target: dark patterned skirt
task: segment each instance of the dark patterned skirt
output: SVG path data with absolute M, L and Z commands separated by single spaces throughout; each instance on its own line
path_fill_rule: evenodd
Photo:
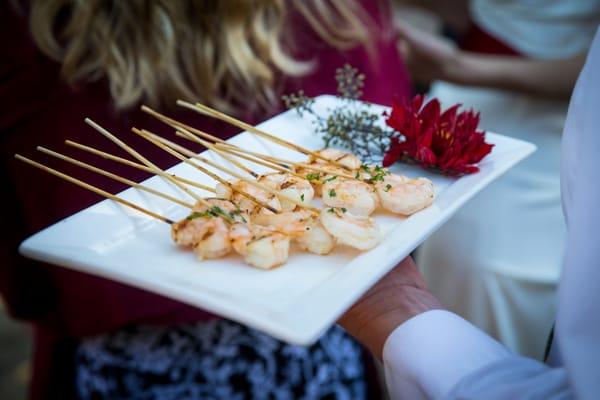
M 82 399 L 159 399 L 163 400 L 208 399 L 365 399 L 367 395 L 361 347 L 338 327 L 331 328 L 314 346 L 304 347 L 285 344 L 265 334 L 226 320 L 217 319 L 206 322 L 167 328 L 136 326 L 127 328 L 114 333 L 85 340 L 77 350 L 76 382 L 78 394 Z

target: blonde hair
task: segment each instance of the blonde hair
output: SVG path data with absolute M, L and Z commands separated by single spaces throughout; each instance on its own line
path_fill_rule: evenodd
M 286 22 L 293 6 L 321 39 L 342 51 L 369 40 L 369 22 L 356 1 L 335 0 L 162 0 L 31 0 L 30 27 L 35 42 L 44 53 L 62 64 L 62 75 L 69 84 L 106 79 L 117 108 L 123 109 L 144 101 L 154 104 L 170 104 L 177 98 L 201 101 L 226 111 L 268 109 L 277 101 L 274 86 L 277 75 L 302 76 L 314 66 L 312 60 L 297 60 L 287 52 L 293 45 L 293 38 Z

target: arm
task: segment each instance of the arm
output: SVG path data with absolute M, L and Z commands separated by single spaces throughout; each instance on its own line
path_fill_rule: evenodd
M 463 85 L 484 87 L 509 90 L 535 95 L 548 96 L 561 99 L 568 99 L 585 60 L 585 53 L 579 54 L 563 59 L 551 59 L 547 60 L 520 58 L 509 56 L 486 55 L 461 51 L 440 37 L 410 27 L 405 24 L 397 24 L 397 29 L 401 39 L 401 47 L 410 69 L 416 79 L 425 81 L 440 80 Z

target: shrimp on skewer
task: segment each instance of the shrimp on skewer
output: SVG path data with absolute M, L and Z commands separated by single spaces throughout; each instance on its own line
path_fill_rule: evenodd
M 324 148 L 324 149 L 314 152 L 329 160 L 334 161 L 352 171 L 359 169 L 363 162 L 355 155 L 351 153 L 347 152 L 334 148 Z M 315 157 L 311 155 L 308 160 L 309 165 L 310 163 L 327 165 L 328 163 L 322 159 Z
M 333 148 L 325 148 L 316 152 L 314 152 L 330 160 L 338 162 L 340 165 L 345 167 L 346 169 L 333 165 L 322 159 L 313 156 L 309 156 L 307 163 L 327 170 L 330 173 L 317 172 L 301 167 L 297 167 L 295 172 L 296 172 L 306 177 L 312 185 L 316 196 L 322 196 L 322 184 L 325 180 L 329 179 L 338 174 L 348 174 L 348 170 L 354 171 L 358 169 L 362 163 L 359 158 L 352 154 L 344 151 Z
M 322 186 L 322 199 L 324 204 L 331 207 L 342 208 L 346 208 L 351 214 L 366 216 L 372 214 L 379 204 L 378 197 L 372 186 L 362 181 L 354 180 L 334 176 L 326 179 Z
M 378 245 L 382 238 L 379 230 L 374 220 L 367 216 L 358 216 L 350 213 L 339 208 L 330 208 L 321 210 L 320 219 L 323 226 L 338 242 L 363 251 L 371 249 Z
M 254 224 L 234 223 L 230 229 L 230 236 L 232 245 L 235 251 L 244 257 L 244 260 L 250 265 L 262 269 L 271 269 L 286 262 L 289 254 L 290 238 L 282 233 L 273 230 L 269 228 Z
M 394 213 L 408 216 L 431 205 L 435 198 L 435 193 L 433 184 L 428 178 L 421 178 L 411 179 L 403 176 L 392 174 L 388 174 L 380 181 L 375 182 L 376 189 L 383 208 Z
M 324 182 L 334 177 L 338 178 L 338 175 L 347 174 L 348 171 L 338 167 L 327 165 L 320 167 L 328 172 L 319 171 L 315 171 L 299 166 L 294 167 L 294 172 L 301 175 L 305 177 L 307 181 L 311 184 L 314 192 L 314 196 L 322 196 L 322 186 Z
M 410 179 L 404 176 L 393 174 L 386 169 L 376 165 L 369 165 L 363 164 L 356 172 L 356 180 L 352 180 L 332 177 L 324 180 L 322 187 L 322 197 L 325 204 L 334 207 L 343 207 L 356 215 L 370 215 L 380 203 L 384 209 L 394 213 L 404 215 L 410 215 L 431 205 L 435 199 L 435 194 L 432 182 L 425 178 Z
M 257 181 L 277 190 L 286 195 L 302 203 L 309 204 L 314 197 L 314 190 L 310 182 L 288 173 L 278 172 L 274 172 L 261 175 L 257 180 Z M 292 202 L 280 199 L 282 211 L 290 211 L 296 208 L 296 204 Z
M 214 198 L 209 198 L 204 200 L 212 207 L 208 207 L 203 203 L 197 203 L 194 207 L 193 212 L 186 218 L 172 224 L 171 233 L 173 239 L 178 245 L 185 246 L 191 246 L 200 260 L 205 259 L 211 259 L 223 257 L 231 251 L 231 242 L 229 236 L 229 227 L 225 217 L 231 220 L 244 222 L 248 221 L 248 216 L 243 213 L 234 203 L 226 199 Z
M 308 220 L 305 226 L 305 231 L 300 235 L 294 238 L 299 247 L 303 250 L 314 254 L 323 255 L 327 255 L 332 251 L 336 244 L 336 240 L 323 226 L 320 220 L 314 216 L 309 220 Z
M 215 188 L 217 196 L 230 200 L 236 204 L 244 212 L 251 215 L 264 212 L 271 213 L 271 211 L 265 209 L 251 200 L 230 188 L 226 185 L 218 183 Z M 243 181 L 238 180 L 232 183 L 233 188 L 245 193 L 270 206 L 274 209 L 278 211 L 282 209 L 281 203 L 277 196 L 260 189 Z
M 190 216 L 180 221 L 173 223 L 171 227 L 171 235 L 176 244 L 181 246 L 192 247 L 199 259 L 219 258 L 229 253 L 231 249 L 231 244 L 228 236 L 229 228 L 222 218 L 210 216 L 199 216 L 198 213 L 192 213 Z
M 278 214 L 264 214 L 254 219 L 256 223 L 275 229 L 291 237 L 299 246 L 302 250 L 321 255 L 325 255 L 331 252 L 335 245 L 335 238 L 324 229 L 319 219 L 313 214 L 305 210 L 298 210 L 296 211 L 289 211 Z

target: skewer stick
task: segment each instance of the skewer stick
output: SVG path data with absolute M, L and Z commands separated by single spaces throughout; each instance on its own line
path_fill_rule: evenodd
M 89 118 L 85 118 L 85 122 L 126 151 L 131 155 L 152 169 L 154 173 L 166 179 L 178 187 L 197 201 L 209 208 L 213 206 L 201 197 L 174 179 L 153 163 L 129 146 L 105 129 L 93 121 Z
M 256 156 L 250 157 L 244 153 L 251 153 L 239 147 L 226 142 L 220 142 L 213 145 L 213 146 L 218 149 L 235 156 L 246 160 L 258 165 L 261 165 L 281 172 L 288 173 L 302 179 L 306 179 L 305 177 L 293 171 L 289 165 L 294 164 L 290 162 L 282 163 L 278 163 L 274 161 L 270 161 L 265 158 L 259 158 Z M 182 129 L 176 130 L 176 135 L 190 141 L 205 145 L 206 142 L 199 138 L 195 135 Z M 263 154 L 255 153 L 261 156 Z M 282 164 L 288 165 L 286 167 Z
M 189 209 L 193 209 L 193 205 L 174 197 L 156 190 L 115 174 L 75 159 L 64 155 L 41 146 L 37 146 L 37 150 L 62 160 L 107 177 L 135 188 L 144 191 L 173 202 Z
M 217 137 L 183 123 L 174 119 L 168 117 L 156 111 L 145 105 L 141 105 L 141 110 L 147 113 L 156 118 L 162 122 L 174 128 L 182 128 L 204 138 L 220 143 L 226 143 L 226 141 Z
M 266 160 L 272 163 L 276 163 L 281 165 L 285 165 L 304 168 L 305 169 L 316 171 L 328 174 L 332 174 L 340 176 L 345 178 L 357 180 L 356 177 L 342 172 L 332 171 L 324 167 L 315 166 L 314 164 L 309 164 L 294 162 L 276 157 L 254 152 L 249 151 L 238 147 L 231 146 L 227 146 L 226 148 L 230 149 L 232 152 L 245 153 L 253 156 L 259 158 Z M 219 144 L 214 145 L 219 148 L 224 149 L 226 147 Z M 302 178 L 306 179 L 306 177 L 299 174 Z
M 92 147 L 88 146 L 69 140 L 65 140 L 65 144 L 66 144 L 79 149 L 99 156 L 105 159 L 107 159 L 150 173 L 154 173 L 154 170 L 144 165 L 136 163 L 127 159 L 119 157 L 109 153 L 101 151 Z M 170 174 L 172 178 L 188 185 L 207 191 L 214 193 L 215 189 L 209 186 L 198 183 L 194 181 L 183 178 L 173 174 Z
M 294 162 L 258 153 L 254 153 L 241 148 L 221 140 L 213 146 L 231 154 L 235 151 L 235 155 L 246 160 L 275 169 L 283 172 L 281 165 L 286 165 L 289 167 L 284 171 L 306 180 L 306 177 L 291 171 L 291 166 L 299 167 L 324 173 L 330 174 L 333 172 L 324 168 L 309 164 Z M 180 128 L 176 132 L 177 136 L 190 140 L 203 145 L 208 148 L 206 144 L 207 142 L 199 138 L 195 134 Z M 242 156 L 238 153 L 246 153 L 270 162 L 271 164 L 265 164 L 244 156 Z M 350 179 L 358 179 L 354 176 L 341 172 L 337 172 L 336 175 Z M 207 134 L 211 139 L 219 139 L 217 138 Z M 323 183 L 319 180 L 315 180 L 314 183 Z M 273 168 L 272 164 L 277 164 L 277 168 Z
M 215 144 L 215 147 L 236 157 L 249 161 L 258 165 L 261 165 L 274 170 L 284 173 L 290 174 L 297 177 L 303 179 L 307 179 L 303 176 L 295 172 L 289 167 L 285 167 L 279 164 L 278 164 L 247 155 L 242 152 L 237 152 L 234 147 L 226 146 L 220 146 L 219 144 Z
M 211 116 L 215 118 L 233 125 L 267 139 L 280 145 L 313 157 L 318 158 L 342 168 L 347 169 L 345 166 L 334 160 L 329 159 L 315 152 L 293 143 L 282 139 L 270 134 L 242 121 L 199 103 L 192 104 L 181 100 L 177 100 L 177 104 L 181 106 L 195 111 L 202 114 Z
M 144 136 L 148 136 L 165 145 L 181 153 L 178 158 L 181 157 L 185 159 L 181 154 L 198 160 L 204 163 L 222 171 L 234 177 L 273 195 L 286 200 L 301 207 L 312 211 L 318 213 L 319 209 L 316 208 L 303 203 L 265 185 L 243 176 L 230 169 L 196 154 L 185 148 L 166 139 L 151 133 L 144 131 Z
M 165 144 L 161 143 L 162 140 L 169 142 L 169 141 L 145 130 L 141 131 L 133 127 L 133 132 L 143 137 L 155 145 L 182 161 L 192 166 L 222 184 L 226 186 L 231 190 L 238 193 L 259 205 L 277 214 L 280 211 L 265 203 L 253 196 L 243 191 L 236 188 L 230 183 L 213 172 L 193 162 Z M 191 154 L 196 155 L 190 151 Z M 184 150 L 188 151 L 190 150 L 184 149 Z M 176 144 L 170 142 L 174 145 Z
M 228 155 L 216 149 L 214 145 L 206 141 L 199 138 L 183 129 L 179 128 L 176 132 L 181 134 L 189 140 L 193 141 L 202 145 L 208 149 L 213 151 L 221 157 L 234 165 L 239 168 L 245 171 L 249 174 L 255 178 L 258 178 L 260 175 L 238 161 L 234 159 Z
M 145 209 L 137 205 L 101 189 L 75 178 L 37 162 L 15 153 L 15 158 L 26 163 L 65 180 L 114 201 L 122 204 L 166 223 L 172 224 L 175 222 L 168 218 Z
M 177 128 L 176 132 L 181 134 L 189 140 L 191 140 L 202 145 L 208 149 L 211 150 L 229 162 L 242 170 L 246 172 L 255 178 L 258 178 L 260 175 L 238 161 L 214 148 L 214 145 L 206 141 L 201 139 L 182 128 Z M 148 131 L 143 130 L 147 133 Z

